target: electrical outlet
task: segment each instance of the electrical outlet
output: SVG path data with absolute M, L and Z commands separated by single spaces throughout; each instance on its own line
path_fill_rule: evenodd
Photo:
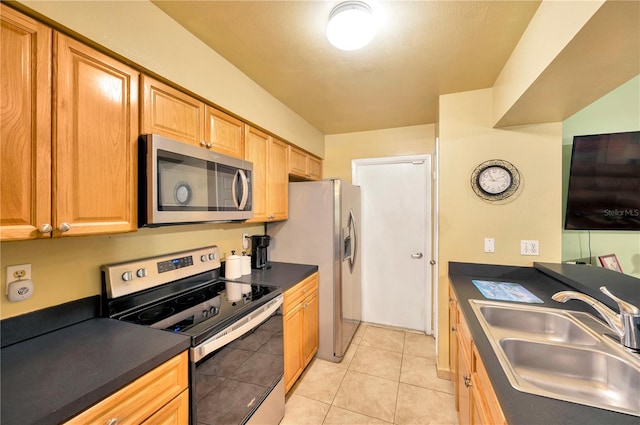
M 484 252 L 489 253 L 494 253 L 495 251 L 495 240 L 492 238 L 485 238 L 484 241 Z
M 6 294 L 10 302 L 24 301 L 33 295 L 34 289 L 33 281 L 31 279 L 31 264 L 22 264 L 24 265 L 8 266 L 6 270 Z
M 14 281 L 21 280 L 31 280 L 31 264 L 21 264 L 23 265 L 7 266 L 6 273 L 6 282 L 7 284 Z
M 250 241 L 248 233 L 242 233 L 242 246 L 245 250 L 249 248 L 249 243 Z
M 539 246 L 539 241 L 537 240 L 521 240 L 521 255 L 532 256 L 538 256 L 540 255 Z

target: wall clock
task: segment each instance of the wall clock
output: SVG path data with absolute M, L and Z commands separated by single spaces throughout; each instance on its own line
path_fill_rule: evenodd
M 480 163 L 474 170 L 471 175 L 471 186 L 475 194 L 482 199 L 488 201 L 500 201 L 508 198 L 515 194 L 520 186 L 521 177 L 517 168 L 508 161 L 494 159 Z

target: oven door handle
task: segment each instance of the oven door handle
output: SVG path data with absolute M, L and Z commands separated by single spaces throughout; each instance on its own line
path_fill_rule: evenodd
M 283 294 L 278 296 L 260 308 L 243 317 L 239 321 L 208 339 L 196 347 L 191 347 L 192 361 L 197 362 L 209 354 L 233 341 L 251 330 L 260 324 L 276 312 L 283 302 Z

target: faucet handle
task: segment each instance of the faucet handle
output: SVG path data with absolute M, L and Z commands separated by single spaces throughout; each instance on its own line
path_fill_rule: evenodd
M 617 303 L 619 307 L 620 313 L 624 313 L 632 315 L 640 315 L 640 309 L 637 307 L 617 297 L 610 292 L 604 285 L 599 288 L 601 292 L 602 292 Z

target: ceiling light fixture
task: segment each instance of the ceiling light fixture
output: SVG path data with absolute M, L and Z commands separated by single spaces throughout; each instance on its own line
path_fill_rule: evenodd
M 350 51 L 360 49 L 369 43 L 372 39 L 375 33 L 375 23 L 371 7 L 362 1 L 346 1 L 335 6 L 329 16 L 329 22 L 327 26 L 327 37 L 331 44 L 342 50 Z

